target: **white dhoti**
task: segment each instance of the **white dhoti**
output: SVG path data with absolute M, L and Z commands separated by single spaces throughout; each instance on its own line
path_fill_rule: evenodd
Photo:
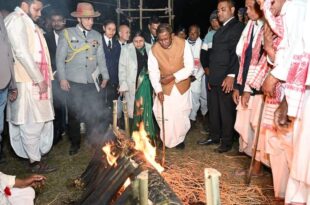
M 200 93 L 195 92 L 191 91 L 192 109 L 190 113 L 190 120 L 195 121 L 196 121 L 197 112 L 198 112 L 200 105 Z
M 35 196 L 35 192 L 33 188 L 29 187 L 25 188 L 12 188 L 11 191 L 11 195 L 12 196 L 8 197 L 8 201 L 13 205 L 33 205 L 34 203 Z
M 53 140 L 53 121 L 43 123 L 38 123 L 32 122 L 21 125 L 15 125 L 9 122 L 10 138 L 11 145 L 17 155 L 20 157 L 32 160 L 33 161 L 41 161 L 41 156 L 49 152 L 52 146 Z
M 256 95 L 250 97 L 247 108 L 243 108 L 241 104 L 241 99 L 237 107 L 237 114 L 235 126 L 235 130 L 240 134 L 239 143 L 239 152 L 243 152 L 249 156 L 253 156 L 253 150 L 255 135 L 257 131 L 258 125 L 259 127 L 259 122 L 258 122 L 261 109 L 261 105 L 263 100 L 263 95 Z M 265 152 L 265 136 L 260 132 L 259 138 L 256 155 L 255 160 L 263 163 L 268 166 L 271 166 L 267 155 Z
M 38 86 L 33 86 L 33 83 L 17 83 L 17 87 L 19 92 L 17 100 L 9 103 L 7 112 L 8 114 L 7 119 L 9 123 L 9 129 L 11 145 L 18 156 L 29 159 L 33 161 L 40 161 L 42 155 L 47 153 L 51 149 L 53 141 L 53 124 L 54 114 L 51 96 L 51 87 L 48 88 L 48 93 L 49 99 L 41 100 Z
M 164 113 L 165 135 L 165 140 L 164 144 L 169 148 L 172 148 L 183 142 L 187 133 L 190 128 L 190 122 L 189 117 L 191 110 L 192 105 L 191 104 L 191 94 L 190 90 L 186 91 L 182 96 L 174 85 L 170 96 L 164 95 Z M 162 107 L 160 102 L 156 96 L 154 102 L 153 111 L 157 122 L 159 126 L 161 131 L 160 136 L 163 141 L 162 124 Z
M 309 147 L 310 141 L 309 135 L 310 136 L 309 128 L 310 122 L 310 88 L 307 87 L 304 98 L 303 103 L 302 112 L 300 118 L 296 119 L 295 121 L 293 139 L 293 154 L 291 170 L 290 174 L 289 181 L 287 188 L 286 199 L 286 203 L 293 203 L 291 202 L 300 203 L 305 203 L 310 204 L 310 151 Z

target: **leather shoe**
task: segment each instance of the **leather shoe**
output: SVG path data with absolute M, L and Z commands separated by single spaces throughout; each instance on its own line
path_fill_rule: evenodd
M 224 153 L 230 151 L 232 148 L 232 146 L 221 145 L 213 151 L 220 153 Z
M 206 145 L 218 144 L 219 142 L 220 141 L 209 139 L 201 139 L 203 140 L 199 140 L 198 139 L 197 144 L 201 145 L 205 145 L 208 146 Z
M 80 148 L 79 146 L 71 146 L 69 151 L 69 155 L 72 155 L 70 156 L 77 154 Z

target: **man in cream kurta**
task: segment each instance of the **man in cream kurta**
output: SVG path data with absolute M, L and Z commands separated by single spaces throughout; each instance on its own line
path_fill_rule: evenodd
M 35 0 L 30 3 L 26 0 L 20 2 L 20 7 L 16 7 L 15 11 L 8 16 L 5 20 L 5 24 L 7 29 L 9 38 L 11 43 L 15 61 L 14 66 L 16 83 L 19 94 L 15 102 L 8 102 L 8 112 L 7 119 L 9 123 L 11 145 L 17 155 L 30 160 L 30 171 L 43 173 L 55 171 L 55 168 L 48 167 L 46 164 L 41 163 L 41 156 L 47 153 L 51 148 L 53 140 L 53 124 L 54 114 L 51 96 L 51 80 L 53 79 L 48 49 L 44 38 L 42 32 L 34 22 L 40 17 L 43 5 L 41 1 Z
M 192 73 L 193 67 L 194 67 L 192 53 L 189 45 L 186 41 L 175 36 L 172 38 L 172 28 L 167 24 L 161 24 L 157 30 L 158 42 L 154 45 L 149 53 L 148 64 L 150 79 L 157 96 L 154 102 L 153 110 L 158 124 L 161 130 L 161 138 L 163 141 L 162 112 L 162 103 L 164 108 L 164 115 L 165 137 L 164 145 L 170 148 L 172 148 L 178 145 L 179 148 L 184 148 L 184 140 L 187 133 L 190 128 L 190 122 L 189 117 L 192 107 L 191 103 L 190 82 L 189 77 Z

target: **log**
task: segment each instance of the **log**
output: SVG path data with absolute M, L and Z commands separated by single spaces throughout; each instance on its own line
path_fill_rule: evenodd
M 148 183 L 149 193 L 149 198 L 153 203 L 154 204 L 169 204 L 182 205 L 182 202 L 165 181 L 162 177 L 157 171 L 153 169 L 149 170 L 149 179 Z

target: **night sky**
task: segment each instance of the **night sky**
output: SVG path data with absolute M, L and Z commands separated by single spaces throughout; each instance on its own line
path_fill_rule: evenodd
M 209 26 L 209 16 L 212 11 L 216 9 L 217 4 L 217 0 L 174 0 L 174 12 L 175 16 L 174 23 L 174 27 L 177 28 L 180 26 L 183 26 L 187 28 L 192 24 L 197 24 L 201 27 L 202 35 L 203 36 L 207 30 Z M 100 29 L 99 25 L 107 19 L 111 19 L 116 21 L 116 0 L 90 0 L 94 5 L 96 10 L 100 11 L 103 15 L 95 21 L 99 23 L 95 28 Z M 47 13 L 53 9 L 56 8 L 63 10 L 67 17 L 73 20 L 70 16 L 70 12 L 75 10 L 77 2 L 81 2 L 78 0 L 44 0 L 45 5 L 47 4 L 51 5 L 45 9 L 44 9 L 43 13 Z M 145 8 L 160 8 L 167 7 L 167 0 L 144 0 Z M 4 8 L 12 11 L 17 4 L 18 0 L 0 0 L 0 8 Z M 236 0 L 236 5 L 237 9 L 240 7 L 244 6 L 244 0 Z M 166 15 L 162 12 L 154 13 L 149 12 L 143 14 L 147 16 L 158 15 Z M 140 0 L 131 0 L 133 8 L 137 8 Z M 139 24 L 139 20 L 134 20 L 132 24 L 132 28 L 137 28 Z M 121 3 L 123 8 L 126 8 L 128 0 L 122 0 Z M 123 16 L 120 22 L 128 23 L 125 17 Z M 68 21 L 68 25 L 73 25 L 77 22 Z M 132 13 L 131 16 L 138 16 L 138 13 Z M 147 25 L 147 20 L 144 20 L 144 24 Z M 162 21 L 167 22 L 167 19 L 162 19 Z

